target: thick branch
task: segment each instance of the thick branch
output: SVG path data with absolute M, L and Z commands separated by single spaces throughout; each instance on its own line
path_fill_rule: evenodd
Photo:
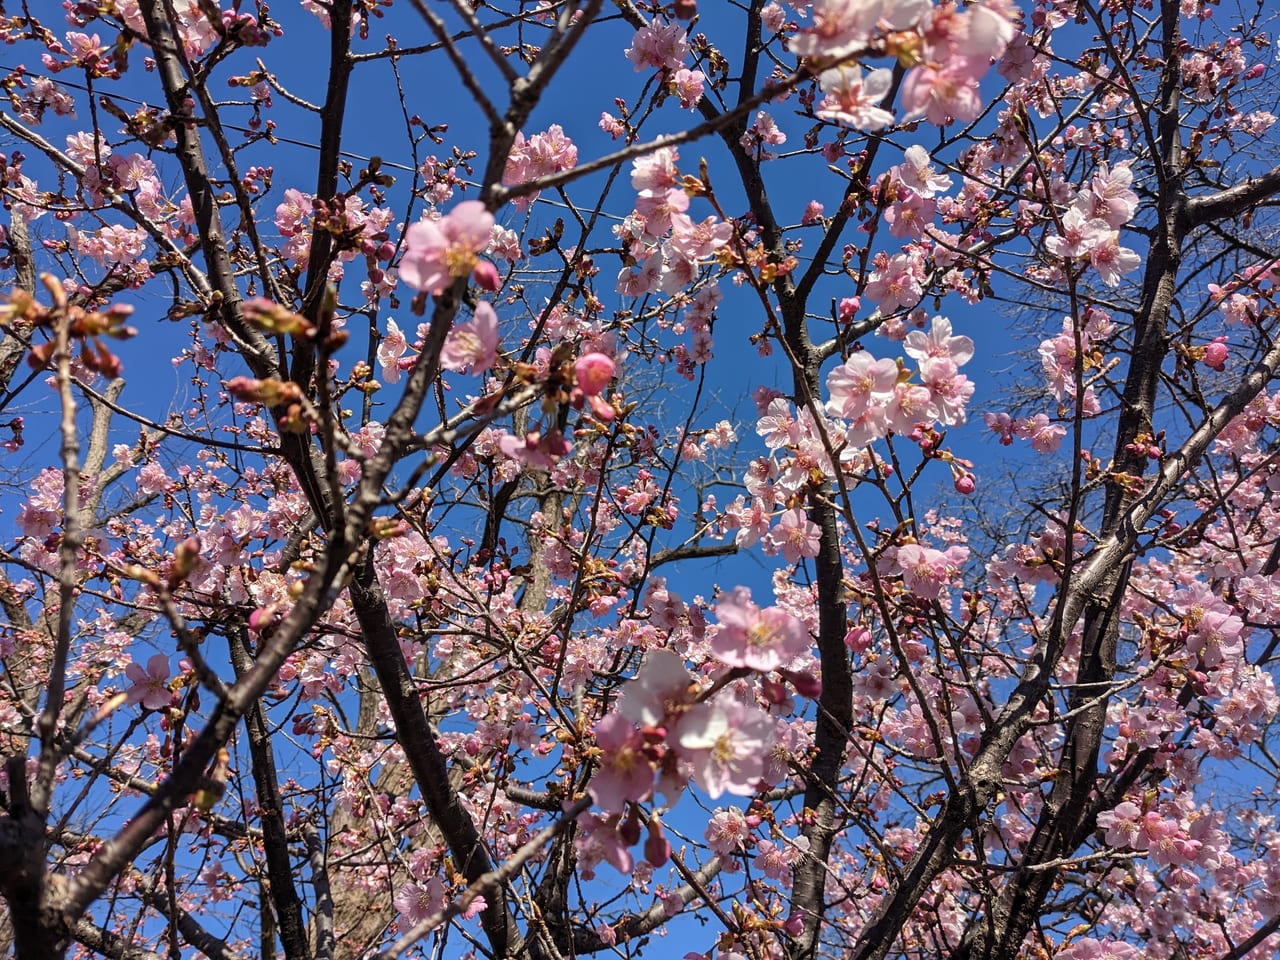
M 1197 197 L 1188 201 L 1186 208 L 1186 216 L 1190 226 L 1199 226 L 1207 223 L 1239 217 L 1262 202 L 1271 198 L 1280 190 L 1280 164 L 1258 177 L 1250 177 L 1234 186 L 1210 195 Z
M 1064 725 L 1064 743 L 1058 774 L 1037 820 L 1036 829 L 1023 851 L 1019 872 L 1009 879 L 985 916 L 972 922 L 956 957 L 1010 960 L 1019 950 L 1057 879 L 1056 871 L 1038 869 L 1042 865 L 1072 855 L 1088 800 L 1098 778 L 1098 759 L 1106 723 L 1109 686 L 1115 674 L 1121 600 L 1134 558 L 1129 552 L 1101 571 L 1100 581 L 1085 599 L 1079 661 L 1067 707 L 1070 718 Z M 1166 62 L 1158 93 L 1158 122 L 1152 145 L 1160 172 L 1157 205 L 1159 221 L 1148 258 L 1114 445 L 1112 479 L 1108 482 L 1100 534 L 1114 535 L 1136 495 L 1133 484 L 1147 469 L 1148 459 L 1135 441 L 1153 431 L 1158 388 L 1169 339 L 1168 325 L 1174 305 L 1185 232 L 1183 171 L 1178 124 L 1178 100 L 1180 88 L 1179 12 L 1175 2 L 1164 0 L 1162 51 Z M 1063 611 L 1072 589 L 1070 569 L 1064 575 L 1057 613 Z M 1058 635 L 1058 649 L 1062 649 L 1065 623 L 1056 615 L 1049 631 Z M 1056 658 L 1045 665 L 1047 674 L 1054 670 Z
M 449 781 L 447 760 L 440 750 L 419 697 L 416 682 L 409 671 L 369 553 L 358 569 L 350 587 L 352 606 L 360 624 L 366 649 L 384 695 L 401 745 L 433 822 L 438 826 L 462 875 L 471 883 L 476 883 L 493 869 L 492 861 L 471 819 Z M 482 923 L 495 956 L 520 956 L 524 941 L 503 896 L 494 896 L 482 913 Z
M 285 827 L 283 804 L 277 779 L 274 754 L 261 701 L 255 701 L 249 706 L 245 720 L 262 831 L 272 902 L 276 912 L 282 946 L 287 960 L 309 960 L 310 956 L 306 927 L 302 916 L 302 904 L 293 881 L 293 869 Z M 227 632 L 231 660 L 238 679 L 252 667 L 252 659 L 247 648 L 241 627 L 234 627 Z
M 329 74 L 325 103 L 321 109 L 321 127 L 315 200 L 326 203 L 334 199 L 337 191 L 343 127 L 353 63 L 350 50 L 352 22 L 352 0 L 336 0 L 328 5 L 330 24 Z M 302 314 L 314 321 L 318 316 L 334 254 L 333 234 L 316 219 L 312 232 L 309 259 L 303 294 Z M 311 378 L 315 361 L 315 346 L 304 338 L 294 338 L 292 378 L 305 387 Z
M 220 320 L 235 339 L 256 377 L 271 377 L 277 375 L 279 363 L 273 348 L 258 332 L 241 321 L 239 296 L 225 234 L 217 208 L 216 191 L 211 180 L 192 109 L 192 102 L 187 96 L 179 42 L 162 0 L 140 0 L 139 8 L 147 27 L 177 141 L 176 149 L 201 237 L 201 246 L 213 289 L 222 295 Z
M 958 788 L 949 795 L 917 850 L 903 870 L 901 882 L 883 902 L 846 960 L 883 960 L 917 902 L 953 855 L 954 847 L 974 816 L 988 805 L 1003 786 L 1002 765 L 1019 738 L 1031 727 L 1033 713 L 1049 688 L 1052 678 L 1051 667 L 1061 652 L 1063 637 L 1068 637 L 1105 580 L 1132 551 L 1140 530 L 1152 519 L 1192 466 L 1199 462 L 1216 437 L 1280 371 L 1280 343 L 1276 343 L 1256 367 L 1214 409 L 1178 450 L 1166 455 L 1147 487 L 1146 492 L 1123 512 L 1112 535 L 1100 541 L 1075 574 L 1071 589 L 1062 600 L 1061 626 L 1049 632 L 1032 648 L 1020 680 L 1001 712 L 984 733 L 979 749 Z

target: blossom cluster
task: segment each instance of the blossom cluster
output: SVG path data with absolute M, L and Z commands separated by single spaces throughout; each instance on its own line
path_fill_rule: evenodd
M 625 686 L 617 710 L 598 721 L 594 732 L 600 752 L 599 768 L 589 784 L 592 797 L 604 810 L 620 812 L 625 804 L 648 800 L 656 786 L 673 802 L 690 778 L 714 800 L 726 792 L 749 796 L 779 781 L 787 771 L 770 758 L 770 749 L 786 722 L 773 718 L 752 699 L 746 699 L 736 690 L 715 693 L 719 685 L 704 691 L 688 670 L 682 658 L 668 649 L 650 649 L 638 674 Z M 812 678 L 804 673 L 810 642 L 806 626 L 780 607 L 759 608 L 745 588 L 737 588 L 714 606 L 720 625 L 712 631 L 709 650 L 712 659 L 743 674 L 780 672 L 811 694 L 817 693 Z M 767 685 L 776 704 L 782 695 L 776 681 Z
M 883 0 L 820 0 L 813 4 L 813 25 L 803 28 L 789 40 L 792 51 L 820 62 L 844 61 L 853 56 L 878 53 L 891 42 L 901 58 L 908 55 L 916 65 L 907 72 L 902 84 L 901 99 L 907 120 L 922 118 L 941 126 L 954 120 L 969 121 L 978 117 L 982 104 L 978 83 L 992 61 L 1000 58 L 1016 33 L 1011 18 L 1016 9 L 1004 0 L 972 4 L 963 10 L 946 1 L 934 7 L 928 0 L 912 0 L 906 3 Z M 891 70 L 879 67 L 866 75 L 856 63 L 839 63 L 821 72 L 818 82 L 825 96 L 816 110 L 818 117 L 858 129 L 879 130 L 893 122 L 893 115 L 881 105 L 890 87 Z

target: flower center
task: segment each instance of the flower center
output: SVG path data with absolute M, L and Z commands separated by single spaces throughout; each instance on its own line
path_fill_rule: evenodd
M 446 251 L 444 260 L 450 276 L 457 278 L 468 277 L 476 265 L 477 259 L 475 252 L 465 245 L 459 244 L 453 244 Z

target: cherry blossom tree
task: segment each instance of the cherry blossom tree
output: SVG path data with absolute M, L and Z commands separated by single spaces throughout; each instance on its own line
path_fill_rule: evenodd
M 72 0 L 7 6 L 0 182 L 5 210 L 0 395 L 5 477 L 0 646 L 0 937 L 17 957 L 562 958 L 611 954 L 719 959 L 1244 960 L 1280 949 L 1280 844 L 1274 667 L 1280 618 L 1277 289 L 1274 17 L 1265 2 L 1193 0 L 675 0 L 308 0 L 288 11 L 247 0 Z

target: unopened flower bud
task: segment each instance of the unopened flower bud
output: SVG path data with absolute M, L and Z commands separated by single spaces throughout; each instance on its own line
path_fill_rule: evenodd
M 784 677 L 792 683 L 799 695 L 812 699 L 816 699 L 821 696 L 822 688 L 821 681 L 816 677 L 804 672 L 788 671 L 781 671 Z
M 644 847 L 644 856 L 651 866 L 657 868 L 662 866 L 668 861 L 671 851 L 671 847 L 664 835 L 660 822 L 654 817 L 649 824 L 649 832 Z
M 599 395 L 607 387 L 615 372 L 615 365 L 613 360 L 605 354 L 594 352 L 581 356 L 575 363 L 575 371 L 578 387 L 584 395 L 590 397 Z
M 847 632 L 844 638 L 845 645 L 854 653 L 862 653 L 870 646 L 871 638 L 871 633 L 864 625 L 856 625 Z
M 636 844 L 640 841 L 641 827 L 636 809 L 633 805 L 628 816 L 620 825 L 618 832 L 621 839 L 629 846 Z
M 1218 371 L 1223 371 L 1229 354 L 1227 344 L 1221 339 L 1216 339 L 1205 347 L 1203 361 L 1208 368 Z
M 782 704 L 787 699 L 787 692 L 784 684 L 771 678 L 766 677 L 762 681 L 762 695 L 764 699 L 769 705 L 774 706 Z
M 487 260 L 478 260 L 473 268 L 472 276 L 476 283 L 484 290 L 491 292 L 497 291 L 501 285 L 501 278 L 496 266 Z
M 200 551 L 200 542 L 198 538 L 192 537 L 184 541 L 175 548 L 174 557 L 168 577 L 169 586 L 174 587 L 186 579 L 194 569 L 199 559 Z

